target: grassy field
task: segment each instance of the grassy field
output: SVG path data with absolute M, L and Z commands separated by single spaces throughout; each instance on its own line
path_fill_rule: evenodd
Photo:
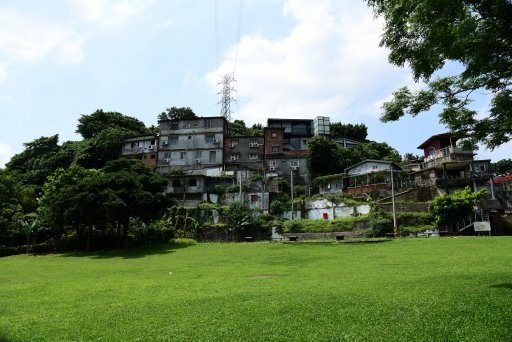
M 331 243 L 325 244 L 302 243 L 292 244 L 264 243 L 221 244 L 211 243 L 186 246 L 158 246 L 139 248 L 125 252 L 86 253 L 39 256 L 16 256 L 0 258 L 0 341 L 138 340 L 142 341 L 181 340 L 267 340 L 428 341 L 512 341 L 512 237 L 487 238 L 449 238 L 409 239 L 367 244 Z

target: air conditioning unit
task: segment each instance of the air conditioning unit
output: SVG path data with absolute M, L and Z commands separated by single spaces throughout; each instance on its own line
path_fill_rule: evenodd
M 230 159 L 232 161 L 234 161 L 238 159 L 236 156 L 231 156 Z
M 197 164 L 201 163 L 201 159 L 195 159 L 195 163 Z
M 169 158 L 165 158 L 164 160 L 163 158 L 163 162 L 166 164 L 169 164 L 170 160 Z
M 152 145 L 150 145 L 146 148 L 149 150 L 153 150 L 154 148 L 154 146 Z
M 218 138 L 214 138 L 213 141 L 214 144 L 218 144 L 219 143 L 219 139 Z
M 291 170 L 294 171 L 298 170 L 299 167 L 297 166 L 291 166 Z
M 273 172 L 274 171 L 276 170 L 276 167 L 272 166 L 270 168 L 269 166 L 269 171 Z
M 230 143 L 229 146 L 230 148 L 234 148 L 236 145 L 234 143 Z
M 169 142 L 166 140 L 162 142 L 162 145 L 166 146 L 166 144 L 167 146 Z
M 258 143 L 254 143 L 254 147 L 256 148 L 260 147 L 260 144 Z
M 256 147 L 254 145 L 256 144 L 250 143 L 249 142 L 249 147 L 252 148 Z

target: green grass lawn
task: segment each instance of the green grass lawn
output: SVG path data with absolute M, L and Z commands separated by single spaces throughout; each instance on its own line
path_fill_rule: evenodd
M 126 251 L 35 256 L 15 256 L 0 258 L 0 341 L 138 340 L 143 341 L 176 340 L 334 340 L 361 341 L 392 340 L 415 341 L 512 341 L 512 237 L 481 238 L 451 238 L 407 239 L 367 244 L 329 243 L 294 244 L 262 243 L 221 244 L 210 243 L 187 246 L 152 246 Z

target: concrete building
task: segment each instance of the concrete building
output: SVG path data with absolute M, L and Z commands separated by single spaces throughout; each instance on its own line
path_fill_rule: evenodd
M 224 154 L 224 139 L 228 134 L 228 123 L 223 117 L 199 117 L 199 118 L 179 120 L 165 120 L 159 122 L 160 131 L 157 164 L 156 172 L 166 176 L 169 181 L 167 193 L 176 198 L 193 203 L 206 199 L 207 194 L 220 182 L 226 180 L 223 174 Z
M 348 193 L 365 193 L 375 191 L 387 191 L 391 190 L 391 177 L 393 174 L 393 181 L 396 186 L 401 183 L 401 176 L 402 170 L 400 166 L 388 161 L 367 159 L 349 167 L 345 170 L 348 179 L 346 191 Z
M 158 139 L 157 135 L 144 135 L 142 136 L 132 137 L 125 140 L 121 151 L 121 155 L 130 158 L 139 159 L 148 167 L 155 170 L 157 165 Z
M 418 149 L 422 149 L 424 153 L 424 158 L 420 171 L 413 172 L 411 176 L 418 185 L 424 185 L 435 186 L 439 189 L 449 193 L 451 189 L 462 188 L 466 186 L 471 186 L 474 190 L 485 187 L 487 182 L 491 178 L 490 160 L 474 160 L 474 151 L 461 148 L 456 145 L 459 138 L 449 133 L 444 133 L 429 137 L 425 142 L 418 146 Z

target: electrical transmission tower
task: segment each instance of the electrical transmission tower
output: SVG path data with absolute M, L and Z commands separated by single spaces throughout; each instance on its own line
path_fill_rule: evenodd
M 221 95 L 221 99 L 219 103 L 221 107 L 220 115 L 224 117 L 228 122 L 231 121 L 231 102 L 236 101 L 236 100 L 232 95 L 232 93 L 237 91 L 233 85 L 236 81 L 234 77 L 234 73 L 223 74 L 221 81 L 219 82 L 219 86 L 221 86 L 221 89 L 218 95 Z

